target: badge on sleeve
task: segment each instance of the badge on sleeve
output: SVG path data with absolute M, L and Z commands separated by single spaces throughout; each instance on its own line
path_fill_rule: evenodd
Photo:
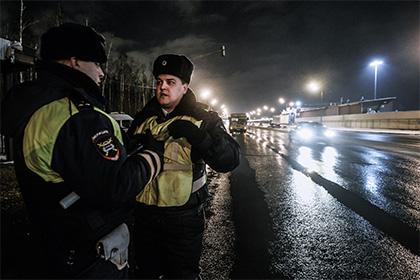
M 100 155 L 104 158 L 108 160 L 115 161 L 119 159 L 120 155 L 120 151 L 118 147 L 114 142 L 113 138 L 111 134 L 108 130 L 104 130 L 97 133 L 92 137 L 92 141 Z

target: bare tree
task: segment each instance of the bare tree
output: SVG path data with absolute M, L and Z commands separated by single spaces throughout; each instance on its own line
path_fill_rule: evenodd
M 63 22 L 63 14 L 62 10 L 61 1 L 57 3 L 56 21 L 56 26 L 58 26 L 62 24 Z
M 19 28 L 19 42 L 23 48 L 23 34 L 26 29 L 35 24 L 38 22 L 40 21 L 38 20 L 33 20 L 29 18 L 28 19 L 24 19 L 25 14 L 24 13 L 24 12 L 26 8 L 24 5 L 24 4 L 23 0 L 20 0 L 20 9 Z M 19 72 L 19 78 L 20 82 L 23 82 L 24 80 L 23 76 L 23 72 Z
M 19 28 L 19 41 L 22 45 L 23 43 L 23 34 L 26 29 L 35 24 L 39 22 L 39 20 L 33 20 L 33 19 L 28 17 L 26 20 L 25 13 L 24 13 L 26 8 L 24 4 L 23 0 L 20 0 L 20 9 Z M 25 16 L 25 20 L 24 18 Z
M 107 101 L 107 110 L 112 111 L 121 111 L 132 115 L 141 109 L 153 94 L 153 77 L 150 72 L 151 65 L 142 64 L 142 63 L 126 55 L 127 54 L 116 49 L 115 44 L 111 44 L 107 50 L 108 62 L 105 64 L 106 74 L 103 85 L 102 92 Z M 108 38 L 108 41 L 113 42 L 112 38 Z

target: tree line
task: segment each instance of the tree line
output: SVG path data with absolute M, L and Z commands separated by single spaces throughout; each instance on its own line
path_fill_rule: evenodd
M 107 41 L 106 52 L 107 50 L 108 62 L 102 67 L 105 73 L 105 77 L 101 87 L 102 93 L 106 100 L 106 111 L 124 112 L 133 115 L 142 108 L 145 104 L 154 94 L 154 79 L 150 71 L 151 66 L 128 57 L 125 53 L 113 47 L 113 37 L 111 33 Z M 65 14 L 61 6 L 61 2 L 57 2 L 57 7 L 55 13 L 51 13 L 39 20 L 35 20 L 31 15 L 31 11 L 27 9 L 24 1 L 20 0 L 13 13 L 6 16 L 1 20 L 0 37 L 12 41 L 19 42 L 23 47 L 23 51 L 28 50 L 32 50 L 32 55 L 36 55 L 38 48 L 39 37 L 42 32 L 53 26 L 57 26 L 64 22 Z M 1 91 L 11 87 L 14 84 L 36 78 L 36 74 L 33 65 L 27 65 L 27 67 L 12 67 L 12 63 L 7 63 L 6 67 L 2 67 L 2 72 L 1 84 L 7 84 L 7 88 L 1 85 Z M 81 24 L 89 25 L 89 18 L 86 16 Z M 13 70 L 6 74 L 7 70 L 7 64 Z M 4 91 L 0 95 L 4 97 Z

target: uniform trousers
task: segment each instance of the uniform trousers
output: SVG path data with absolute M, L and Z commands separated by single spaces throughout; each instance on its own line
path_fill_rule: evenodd
M 144 279 L 157 278 L 196 279 L 200 279 L 200 272 L 199 263 L 202 250 L 203 233 L 205 224 L 203 202 L 195 205 L 188 209 L 166 209 L 161 207 L 149 206 L 138 203 L 135 210 L 135 224 L 134 239 L 136 266 L 135 277 Z

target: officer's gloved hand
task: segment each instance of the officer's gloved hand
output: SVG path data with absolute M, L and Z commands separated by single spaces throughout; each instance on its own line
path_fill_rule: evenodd
M 155 152 L 160 156 L 163 157 L 164 151 L 164 143 L 163 141 L 159 141 L 154 138 L 150 130 L 145 130 L 147 131 L 143 134 L 137 134 L 134 136 L 141 151 L 142 150 L 151 150 Z
M 134 134 L 130 140 L 129 149 L 130 155 L 132 155 L 142 151 L 149 150 L 155 152 L 159 157 L 162 165 L 163 165 L 164 157 L 164 143 L 163 141 L 159 141 L 154 138 L 150 130 L 146 130 L 146 132 L 141 134 Z
M 171 136 L 175 139 L 182 137 L 185 137 L 190 144 L 196 148 L 202 151 L 209 148 L 211 144 L 211 139 L 208 133 L 204 130 L 199 128 L 195 125 L 189 121 L 183 120 L 177 120 L 173 122 L 168 126 L 168 131 Z

